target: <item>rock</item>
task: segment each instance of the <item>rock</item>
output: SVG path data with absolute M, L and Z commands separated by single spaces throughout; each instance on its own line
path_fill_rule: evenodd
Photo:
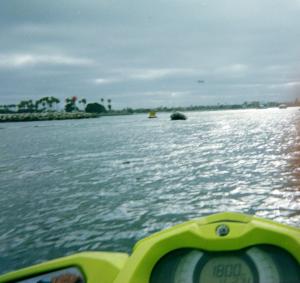
M 186 120 L 187 118 L 183 113 L 177 112 L 173 112 L 175 113 L 172 113 L 170 117 L 172 121 L 173 120 Z

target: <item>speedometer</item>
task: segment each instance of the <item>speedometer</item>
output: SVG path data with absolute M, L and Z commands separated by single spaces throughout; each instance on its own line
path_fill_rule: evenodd
M 255 281 L 254 279 L 255 277 L 249 266 L 245 261 L 238 257 L 235 256 L 221 257 L 214 258 L 207 262 L 203 268 L 200 274 L 200 278 L 199 283 L 222 283 L 226 282 L 239 283 L 254 283 Z
M 251 248 L 235 251 L 211 252 L 192 249 L 181 250 L 170 254 L 157 265 L 152 274 L 151 283 L 244 283 L 270 283 L 293 282 L 297 282 L 298 272 L 294 260 L 287 254 L 283 251 L 277 248 L 269 246 L 256 246 Z M 290 274 L 286 274 L 283 270 L 283 265 L 289 266 Z
M 259 275 L 259 282 L 270 283 L 279 283 L 280 281 L 279 273 L 275 263 L 270 255 L 264 251 L 256 247 L 252 247 L 254 248 L 249 249 L 246 253 L 251 259 L 255 265 L 255 267 Z
M 252 247 L 247 249 L 237 251 L 219 252 L 208 252 L 197 250 L 187 250 L 185 253 L 181 253 L 180 256 L 175 256 L 176 260 L 173 259 L 172 264 L 169 259 L 164 265 L 168 268 L 167 274 L 173 273 L 166 282 L 179 283 L 257 283 L 275 283 L 286 282 L 281 280 L 280 271 L 281 267 L 273 259 L 269 252 L 265 252 L 265 248 L 256 247 Z M 162 280 L 158 280 L 154 282 L 162 283 Z M 167 269 L 162 268 L 162 272 Z

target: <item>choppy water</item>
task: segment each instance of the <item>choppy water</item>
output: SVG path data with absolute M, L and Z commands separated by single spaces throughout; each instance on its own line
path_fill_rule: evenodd
M 0 273 L 45 260 L 84 250 L 130 251 L 136 241 L 154 232 L 183 221 L 221 211 L 235 211 L 254 214 L 300 227 L 300 193 L 298 164 L 300 139 L 297 132 L 300 121 L 300 111 L 294 108 L 283 110 L 277 109 L 188 113 L 188 121 L 169 121 L 169 114 L 159 114 L 159 119 L 147 119 L 145 115 L 106 117 L 91 120 L 55 121 L 0 124 Z

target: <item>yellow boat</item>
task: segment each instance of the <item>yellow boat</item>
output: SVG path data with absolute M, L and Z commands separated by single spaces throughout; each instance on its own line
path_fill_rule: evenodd
M 148 118 L 157 118 L 156 113 L 155 111 L 150 111 L 148 115 Z
M 47 262 L 0 276 L 0 282 L 39 283 L 77 283 L 81 282 L 98 283 L 296 283 L 300 283 L 300 230 L 292 227 L 253 216 L 236 213 L 221 213 L 190 221 L 180 224 L 139 241 L 135 246 L 132 254 L 100 252 L 85 252 Z

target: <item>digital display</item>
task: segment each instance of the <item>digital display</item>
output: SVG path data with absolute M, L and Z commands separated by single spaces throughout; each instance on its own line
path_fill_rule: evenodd
M 217 257 L 210 260 L 206 263 L 202 269 L 200 274 L 199 283 L 253 283 L 254 279 L 251 270 L 245 261 L 238 257 L 232 256 L 227 257 L 226 255 L 221 257 Z

